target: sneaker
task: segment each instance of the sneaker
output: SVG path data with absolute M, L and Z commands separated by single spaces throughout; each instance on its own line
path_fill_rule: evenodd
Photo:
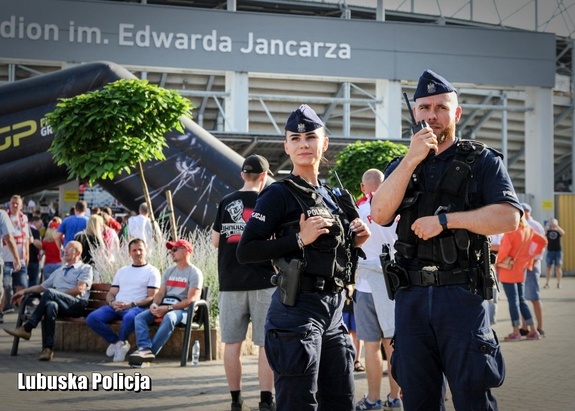
M 381 410 L 382 408 L 382 403 L 381 399 L 378 400 L 374 403 L 370 402 L 367 397 L 367 395 L 364 395 L 364 398 L 357 403 L 355 409 L 359 411 L 364 410 Z
M 143 363 L 148 363 L 152 362 L 155 358 L 155 356 L 150 349 L 144 348 L 139 348 L 138 350 L 133 353 L 129 356 L 129 364 L 132 365 L 140 365 Z
M 275 402 L 272 402 L 272 404 L 269 404 L 265 402 L 259 402 L 258 409 L 260 411 L 274 411 L 276 410 L 276 406 Z
M 541 338 L 544 338 L 545 336 L 545 332 L 541 329 L 537 329 L 537 330 L 539 333 Z
M 4 314 L 14 313 L 15 311 L 15 307 L 13 306 L 7 306 L 9 307 L 5 307 L 3 311 Z
M 384 410 L 394 410 L 401 409 L 402 407 L 402 402 L 400 398 L 390 399 L 390 395 L 388 393 L 387 398 L 387 400 L 382 404 Z
M 133 364 L 129 363 L 130 367 L 135 368 L 148 368 L 152 365 L 151 364 L 150 362 L 144 362 L 140 364 Z
M 113 358 L 113 362 L 122 362 L 124 361 L 127 354 L 131 347 L 128 341 L 124 342 L 120 341 L 116 343 L 116 348 L 115 353 Z
M 52 349 L 48 348 L 44 348 L 42 352 L 39 357 L 39 360 L 42 361 L 49 361 L 53 359 L 54 354 Z
M 114 343 L 109 345 L 106 351 L 106 355 L 109 357 L 113 357 L 115 355 L 116 349 L 116 344 Z
M 513 342 L 522 340 L 521 339 L 521 335 L 520 333 L 514 334 L 512 333 L 504 337 L 504 341 L 508 341 Z
M 521 336 L 527 336 L 529 333 L 530 332 L 526 329 L 520 328 L 519 331 Z
M 233 402 L 232 400 L 231 407 L 231 411 L 250 411 L 250 409 L 243 401 L 237 402 Z
M 545 284 L 543 288 L 548 289 L 549 288 L 549 284 Z
M 538 331 L 532 331 L 534 332 L 530 332 L 526 337 L 527 340 L 538 340 L 540 339 L 540 335 Z
M 24 326 L 21 326 L 13 330 L 4 328 L 4 331 L 9 334 L 16 337 L 22 338 L 26 340 L 30 340 L 31 336 L 31 332 L 29 332 L 25 331 Z

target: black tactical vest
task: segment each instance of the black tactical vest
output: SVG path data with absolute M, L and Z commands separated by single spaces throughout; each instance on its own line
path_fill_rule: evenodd
M 445 230 L 437 236 L 425 241 L 417 237 L 411 228 L 412 224 L 420 217 L 469 210 L 469 187 L 473 173 L 475 158 L 485 150 L 486 146 L 482 143 L 472 140 L 458 140 L 456 147 L 456 153 L 453 160 L 438 182 L 436 188 L 432 191 L 426 191 L 421 176 L 421 166 L 417 167 L 413 174 L 398 212 L 401 216 L 397 229 L 398 239 L 395 244 L 396 251 L 401 256 L 410 260 L 418 259 L 426 265 L 436 265 L 448 270 L 456 267 L 464 269 L 474 265 L 477 260 L 477 253 L 481 251 L 482 243 L 487 238 L 461 229 L 451 230 Z
M 348 236 L 350 224 L 348 216 L 343 210 L 341 202 L 337 196 L 333 195 L 332 199 L 339 207 L 338 211 L 332 212 L 325 203 L 322 196 L 313 189 L 309 184 L 299 177 L 291 175 L 280 181 L 298 201 L 306 218 L 318 215 L 333 221 L 333 225 L 329 229 L 329 234 L 324 234 L 318 237 L 313 243 L 306 246 L 303 250 L 303 257 L 306 261 L 306 267 L 304 275 L 330 278 L 334 277 L 342 279 L 346 283 L 351 281 L 350 263 L 351 257 L 351 240 Z M 294 221 L 281 225 L 275 234 L 279 237 L 291 235 L 299 231 L 299 221 Z M 328 187 L 328 192 L 332 192 Z

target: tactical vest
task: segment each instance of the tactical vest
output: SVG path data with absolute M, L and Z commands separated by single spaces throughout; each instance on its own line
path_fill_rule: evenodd
M 342 204 L 337 196 L 331 196 L 333 201 L 338 205 L 340 211 L 332 212 L 325 203 L 322 196 L 298 176 L 289 176 L 278 182 L 285 186 L 296 199 L 301 207 L 306 219 L 313 216 L 320 216 L 333 221 L 333 225 L 329 228 L 329 233 L 321 235 L 312 243 L 303 248 L 303 254 L 306 264 L 304 275 L 331 278 L 338 278 L 349 284 L 351 280 L 351 241 L 348 237 L 350 222 L 347 214 L 343 211 Z M 299 220 L 280 225 L 276 233 L 277 237 L 292 235 L 299 230 Z
M 437 236 L 425 241 L 417 237 L 411 227 L 416 220 L 421 217 L 468 210 L 471 208 L 469 201 L 469 187 L 473 173 L 475 160 L 486 148 L 485 144 L 472 140 L 459 140 L 456 146 L 456 153 L 451 163 L 438 182 L 435 190 L 430 192 L 426 191 L 422 179 L 421 165 L 416 168 L 408 185 L 405 196 L 398 210 L 401 216 L 397 229 L 398 239 L 395 245 L 396 252 L 406 259 L 413 260 L 417 259 L 428 265 L 436 265 L 448 270 L 456 267 L 464 269 L 477 264 L 477 253 L 481 251 L 482 245 L 487 238 L 462 229 L 445 230 Z

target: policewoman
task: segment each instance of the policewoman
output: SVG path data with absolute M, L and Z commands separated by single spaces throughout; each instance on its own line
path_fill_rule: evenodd
M 278 287 L 274 293 L 267 317 L 265 347 L 267 357 L 274 374 L 277 410 L 352 410 L 354 406 L 353 362 L 355 350 L 342 319 L 342 310 L 346 295 L 341 291 L 351 279 L 353 257 L 370 235 L 368 228 L 357 216 L 356 209 L 350 209 L 347 202 L 343 201 L 346 193 L 341 190 L 331 188 L 319 182 L 319 167 L 329 142 L 322 121 L 308 105 L 302 105 L 292 112 L 285 125 L 286 138 L 284 147 L 293 164 L 292 172 L 287 178 L 269 185 L 259 196 L 253 213 L 245 228 L 237 250 L 238 260 L 243 263 L 271 260 L 280 271 L 276 279 Z
M 419 80 L 414 96 L 413 112 L 416 122 L 426 121 L 412 136 L 408 152 L 403 158 L 392 161 L 385 171 L 385 180 L 372 198 L 371 216 L 378 224 L 389 224 L 399 214 L 395 261 L 385 273 L 394 275 L 400 285 L 395 291 L 395 349 L 391 359 L 392 371 L 402 390 L 404 410 L 444 410 L 443 375 L 447 378 L 456 410 L 496 410 L 497 403 L 490 389 L 503 384 L 505 369 L 497 337 L 490 326 L 486 308 L 494 282 L 488 259 L 489 251 L 486 236 L 516 230 L 522 211 L 500 154 L 479 142 L 461 140 L 455 137 L 455 126 L 462 116 L 456 89 L 444 78 L 430 70 L 425 70 Z

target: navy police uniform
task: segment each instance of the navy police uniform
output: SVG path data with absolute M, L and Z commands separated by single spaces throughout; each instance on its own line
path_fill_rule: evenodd
M 346 254 L 350 240 L 344 234 L 349 231 L 348 217 L 339 203 L 337 196 L 327 186 L 313 187 L 297 176 L 291 175 L 286 180 L 274 183 L 262 191 L 240 241 L 237 257 L 241 261 L 258 261 L 280 257 L 306 259 L 306 267 L 300 277 L 300 285 L 295 304 L 290 306 L 283 303 L 279 287 L 273 295 L 265 326 L 266 332 L 265 348 L 268 361 L 274 372 L 277 410 L 352 410 L 354 405 L 353 360 L 355 356 L 355 350 L 342 319 L 342 311 L 344 300 L 343 286 L 347 280 L 341 268 L 347 265 L 340 257 Z M 329 235 L 324 234 L 302 251 L 298 246 L 294 230 L 299 231 L 299 220 L 302 213 L 312 195 L 317 200 L 315 212 L 331 214 L 335 220 Z M 285 129 L 297 132 L 308 132 L 324 126 L 316 114 L 306 105 L 292 113 Z M 294 187 L 300 194 L 294 196 Z M 315 257 L 309 257 L 315 251 Z
M 410 228 L 415 219 L 427 215 L 438 214 L 437 203 L 430 207 L 421 203 L 428 199 L 441 198 L 438 188 L 456 157 L 459 139 L 455 144 L 436 156 L 427 157 L 414 172 L 404 200 L 413 193 L 413 186 L 417 187 L 415 201 L 409 206 L 402 205 L 398 211 L 404 229 L 398 228 L 398 240 L 396 248 L 396 262 L 408 275 L 410 286 L 397 289 L 395 296 L 395 344 L 392 359 L 392 371 L 402 390 L 404 410 L 430 410 L 443 408 L 438 399 L 443 399 L 443 374 L 447 377 L 455 407 L 459 410 L 497 410 L 497 402 L 489 389 L 503 384 L 505 368 L 498 340 L 490 325 L 487 313 L 487 302 L 482 294 L 480 264 L 476 257 L 480 250 L 477 241 L 470 241 L 465 256 L 461 257 L 462 251 L 456 248 L 452 258 L 446 258 L 450 253 L 445 251 L 437 238 L 426 240 L 415 238 Z M 462 197 L 463 210 L 475 209 L 486 205 L 507 202 L 521 210 L 510 179 L 498 153 L 481 145 L 471 162 L 471 176 L 465 179 L 466 187 L 453 197 Z M 427 69 L 420 79 L 414 98 L 455 91 L 452 84 Z M 438 237 L 453 239 L 459 245 L 458 240 L 471 238 L 477 240 L 478 235 L 464 231 L 456 235 L 454 230 L 447 230 Z M 391 161 L 384 173 L 388 177 L 401 160 Z M 419 213 L 409 214 L 411 207 L 418 207 Z

